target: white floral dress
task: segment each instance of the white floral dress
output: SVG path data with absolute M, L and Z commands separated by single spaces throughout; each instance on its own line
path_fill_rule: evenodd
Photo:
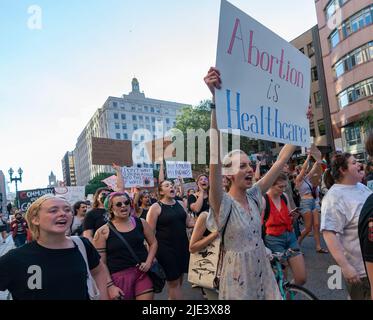
M 266 255 L 265 247 L 261 237 L 261 228 L 260 213 L 262 210 L 262 194 L 259 187 L 256 183 L 252 188 L 247 190 L 247 196 L 250 208 L 250 213 L 246 212 L 239 203 L 226 193 L 224 193 L 219 215 L 219 231 L 221 236 L 230 211 L 232 210 L 227 226 L 224 238 L 224 246 L 226 251 L 223 262 L 222 273 L 220 280 L 219 299 L 224 300 L 278 300 L 282 299 L 269 261 Z

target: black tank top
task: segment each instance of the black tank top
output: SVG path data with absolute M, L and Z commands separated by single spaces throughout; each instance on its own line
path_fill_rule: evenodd
M 141 208 L 141 213 L 140 218 L 146 220 L 147 214 L 149 210 L 150 209 Z
M 163 202 L 158 201 L 158 203 L 161 207 L 161 213 L 158 218 L 156 228 L 156 237 L 159 243 L 171 246 L 178 245 L 181 243 L 188 242 L 186 231 L 186 213 L 183 207 L 182 207 L 177 200 L 174 205 L 168 205 L 161 203 Z
M 112 274 L 137 265 L 137 263 L 125 245 L 119 237 L 110 230 L 108 238 L 106 243 L 107 257 L 107 265 L 110 273 Z M 142 222 L 139 218 L 134 217 L 136 225 L 134 229 L 128 232 L 119 232 L 125 239 L 142 262 L 146 261 L 148 253 L 145 247 L 144 242 L 145 239 Z

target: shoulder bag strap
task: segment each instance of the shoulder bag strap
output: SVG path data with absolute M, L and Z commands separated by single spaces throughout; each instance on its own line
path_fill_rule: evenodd
M 85 246 L 83 242 L 80 238 L 79 236 L 70 236 L 71 240 L 77 245 L 80 252 L 83 257 L 86 264 L 87 270 L 89 272 L 90 272 L 89 267 L 88 261 L 87 254 Z
M 141 264 L 141 260 L 139 258 L 133 250 L 132 248 L 122 235 L 121 235 L 112 223 L 113 222 L 108 222 L 108 225 L 110 229 L 123 243 L 127 248 L 134 259 L 135 259 L 136 263 Z
M 222 236 L 221 247 L 224 247 L 224 238 L 227 226 L 232 212 L 233 205 L 233 201 L 232 199 L 232 203 L 229 214 L 228 215 L 227 220 L 225 224 L 223 229 Z

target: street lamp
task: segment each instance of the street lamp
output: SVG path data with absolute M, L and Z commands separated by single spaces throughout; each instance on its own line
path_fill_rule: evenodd
M 18 185 L 17 183 L 19 180 L 20 184 L 22 181 L 22 177 L 23 171 L 20 167 L 18 170 L 19 177 L 13 177 L 14 171 L 11 167 L 8 172 L 10 177 L 10 182 L 11 182 L 15 181 L 16 189 L 16 198 L 17 196 L 18 189 Z M 18 207 L 19 209 L 19 202 L 18 198 L 17 197 L 17 202 Z

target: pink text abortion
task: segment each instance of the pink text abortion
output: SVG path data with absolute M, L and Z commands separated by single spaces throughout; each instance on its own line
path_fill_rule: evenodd
M 290 61 L 285 62 L 285 50 L 281 49 L 279 57 L 271 54 L 254 45 L 254 31 L 250 30 L 249 33 L 249 39 L 248 44 L 246 44 L 242 35 L 241 23 L 237 17 L 235 23 L 227 53 L 231 55 L 236 41 L 241 42 L 245 62 L 266 72 L 272 75 L 278 75 L 278 77 L 294 86 L 302 88 L 304 87 L 304 77 L 303 73 L 299 71 L 292 66 Z

